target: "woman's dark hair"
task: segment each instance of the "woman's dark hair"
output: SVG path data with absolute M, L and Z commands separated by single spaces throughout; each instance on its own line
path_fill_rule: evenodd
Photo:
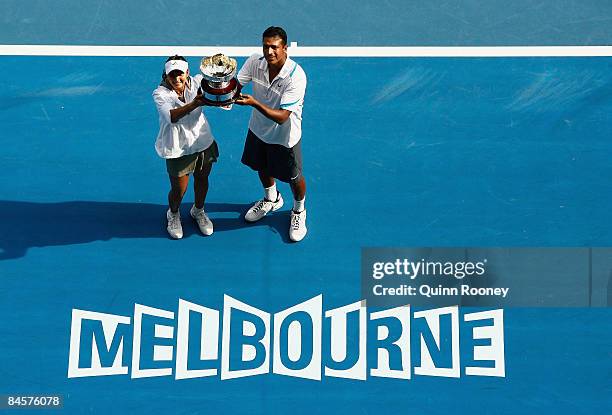
M 187 61 L 183 56 L 178 55 L 174 55 L 167 58 L 166 62 L 168 62 L 172 60 L 176 60 Z
M 178 55 L 174 55 L 169 57 L 165 60 L 166 63 L 172 60 L 179 60 L 187 62 L 186 58 L 182 56 Z M 165 68 L 162 72 L 162 75 L 160 85 L 165 86 L 171 89 L 167 84 L 166 77 Z
M 284 29 L 280 27 L 271 26 L 266 29 L 262 34 L 262 38 L 273 37 L 278 37 L 282 39 L 284 45 L 287 45 L 287 35 Z

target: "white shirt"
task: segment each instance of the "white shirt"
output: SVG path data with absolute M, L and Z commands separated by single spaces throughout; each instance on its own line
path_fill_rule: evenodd
M 280 72 L 273 80 L 269 83 L 268 63 L 261 54 L 255 54 L 247 59 L 237 76 L 238 80 L 243 86 L 253 81 L 253 96 L 260 102 L 273 109 L 285 109 L 291 111 L 289 118 L 285 123 L 279 124 L 267 118 L 254 108 L 249 123 L 249 129 L 259 138 L 263 141 L 270 144 L 278 144 L 291 148 L 300 141 L 302 132 L 301 128 L 302 112 L 307 81 L 306 74 L 298 64 L 289 58 L 287 58 Z
M 209 124 L 201 109 L 195 109 L 174 123 L 171 123 L 170 110 L 178 108 L 190 102 L 195 98 L 203 76 L 199 74 L 194 77 L 189 76 L 189 81 L 185 88 L 185 102 L 180 101 L 176 92 L 161 85 L 154 90 L 152 95 L 159 114 L 159 132 L 155 144 L 155 148 L 159 156 L 166 159 L 176 158 L 198 152 L 206 149 L 213 143 L 214 139 Z

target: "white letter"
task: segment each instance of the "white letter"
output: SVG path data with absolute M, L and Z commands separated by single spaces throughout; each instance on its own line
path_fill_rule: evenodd
M 174 313 L 166 310 L 154 308 L 139 304 L 135 304 L 134 315 L 134 330 L 133 341 L 132 364 L 132 378 L 142 378 L 172 375 L 172 368 L 148 369 L 140 369 L 140 359 L 142 326 L 142 318 L 144 314 L 169 319 L 174 319 Z M 153 361 L 165 361 L 172 360 L 173 346 L 154 345 L 153 356 Z M 171 339 L 174 335 L 174 327 L 156 324 L 154 338 L 166 338 Z
M 372 313 L 369 320 L 375 320 L 388 317 L 393 317 L 399 320 L 401 324 L 401 333 L 399 337 L 393 344 L 398 346 L 401 353 L 402 370 L 390 369 L 390 355 L 389 350 L 382 348 L 377 349 L 377 368 L 373 368 L 369 371 L 371 376 L 403 379 L 411 379 L 410 338 L 410 306 L 408 305 Z M 388 339 L 390 334 L 387 326 L 382 325 L 378 326 L 377 337 L 378 341 Z
M 128 366 L 121 366 L 123 354 L 123 338 L 121 338 L 114 361 L 111 367 L 102 367 L 96 337 L 94 336 L 92 340 L 92 360 L 90 368 L 79 368 L 78 365 L 80 354 L 80 347 L 82 320 L 95 320 L 101 322 L 103 330 L 106 349 L 109 353 L 119 324 L 130 324 L 130 317 L 95 312 L 73 309 L 72 314 L 69 357 L 68 378 L 95 376 L 120 375 L 128 374 Z
M 330 347 L 332 359 L 337 362 L 341 362 L 345 360 L 348 354 L 347 345 L 348 325 L 347 316 L 350 312 L 359 311 L 359 356 L 357 362 L 353 367 L 343 370 L 338 370 L 325 367 L 325 376 L 361 380 L 366 380 L 367 372 L 366 358 L 367 348 L 367 310 L 365 306 L 365 299 L 362 305 L 362 301 L 357 302 L 338 308 L 332 310 L 326 311 L 325 316 L 331 319 Z
M 451 344 L 452 356 L 452 361 L 451 368 L 437 368 L 434 364 L 422 334 L 420 339 L 421 351 L 421 366 L 415 367 L 414 372 L 418 375 L 448 377 L 460 377 L 460 365 L 459 361 L 460 357 L 459 346 L 459 314 L 457 306 L 415 312 L 413 317 L 418 318 L 424 317 L 431 332 L 438 348 L 440 348 L 441 339 L 440 338 L 440 316 L 444 314 L 451 314 L 452 340 Z
M 270 314 L 249 305 L 241 302 L 227 295 L 224 295 L 223 327 L 222 342 L 222 355 L 221 380 L 252 376 L 269 373 L 270 331 Z M 265 332 L 260 342 L 263 346 L 265 351 L 265 358 L 262 364 L 258 368 L 243 370 L 236 370 L 230 371 L 230 331 L 231 315 L 233 309 L 240 310 L 258 317 L 264 322 Z M 252 346 L 243 344 L 242 357 L 243 361 L 247 355 L 255 353 Z M 243 333 L 251 334 L 255 334 L 255 328 L 250 321 L 248 326 L 243 324 Z M 251 329 L 253 331 L 248 333 Z M 244 347 L 250 346 L 250 348 Z
M 493 325 L 482 327 L 474 327 L 473 331 L 474 339 L 490 339 L 492 343 L 488 346 L 474 346 L 474 360 L 491 360 L 495 362 L 494 367 L 466 367 L 466 375 L 505 377 L 504 331 L 503 328 L 503 310 L 499 309 L 480 312 L 465 314 L 463 319 L 466 321 L 493 319 Z
M 275 314 L 274 319 L 273 368 L 273 373 L 281 375 L 317 380 L 321 380 L 321 362 L 322 302 L 322 294 L 318 296 Z M 311 346 L 312 354 L 310 361 L 307 366 L 302 369 L 291 369 L 285 366 L 282 361 L 281 356 L 280 333 L 283 322 L 288 316 L 300 311 L 308 314 L 312 321 L 312 342 Z M 297 321 L 293 321 L 288 327 L 287 352 L 290 360 L 295 362 L 302 357 L 303 345 L 303 341 L 302 334 L 305 328 Z
M 179 299 L 177 338 L 176 365 L 175 379 L 181 379 L 196 378 L 200 377 L 213 376 L 217 374 L 217 368 L 208 369 L 188 370 L 189 322 L 190 310 L 201 314 L 201 339 L 200 360 L 218 360 L 219 313 L 217 310 L 212 309 Z

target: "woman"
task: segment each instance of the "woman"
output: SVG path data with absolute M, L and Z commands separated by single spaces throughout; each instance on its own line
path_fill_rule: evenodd
M 205 104 L 200 91 L 201 75 L 190 76 L 187 60 L 183 57 L 176 55 L 168 58 L 165 64 L 161 84 L 153 91 L 153 98 L 159 114 L 159 131 L 155 145 L 158 155 L 166 160 L 166 166 L 170 181 L 171 187 L 168 197 L 169 208 L 167 212 L 167 231 L 172 238 L 179 239 L 183 236 L 179 207 L 188 185 L 189 175 L 193 173 L 194 183 L 195 202 L 190 211 L 191 215 L 204 235 L 212 235 L 214 226 L 204 211 L 204 204 L 208 188 L 208 179 L 212 166 L 219 156 L 218 148 L 210 129 L 207 119 L 199 108 Z

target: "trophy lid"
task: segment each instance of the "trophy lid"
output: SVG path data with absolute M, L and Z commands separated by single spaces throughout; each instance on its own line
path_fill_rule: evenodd
M 226 82 L 233 78 L 235 74 L 237 66 L 237 63 L 235 59 L 228 57 L 221 53 L 208 57 L 202 58 L 200 68 L 202 74 L 205 79 L 215 82 Z

